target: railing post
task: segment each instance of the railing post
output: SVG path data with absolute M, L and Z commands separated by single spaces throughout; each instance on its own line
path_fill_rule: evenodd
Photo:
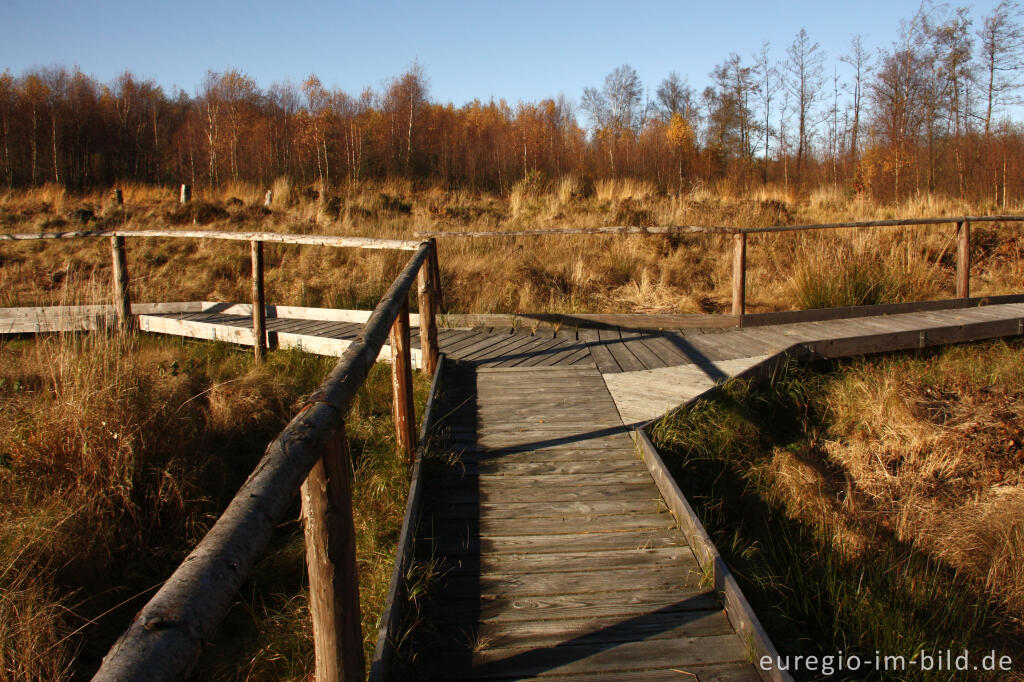
M 321 459 L 313 466 L 301 488 L 301 494 L 315 653 L 315 678 L 317 682 L 360 681 L 364 679 L 364 658 L 362 640 L 355 535 L 352 511 L 351 465 L 343 421 L 338 427 Z
M 437 309 L 440 314 L 446 312 L 444 297 L 444 293 L 442 288 L 439 267 L 438 252 L 436 239 L 432 237 L 427 240 L 431 243 L 431 248 L 427 264 L 430 268 L 433 281 L 436 287 L 436 297 Z
M 408 460 L 412 463 L 415 446 L 415 415 L 413 402 L 410 339 L 409 306 L 407 296 L 392 327 L 391 337 L 393 397 L 393 410 L 397 444 Z
M 423 368 L 428 376 L 433 376 L 436 369 L 439 355 L 437 340 L 436 314 L 439 308 L 438 295 L 439 283 L 435 277 L 435 268 L 431 266 L 436 260 L 436 243 L 435 239 L 429 239 L 430 251 L 430 257 L 421 267 L 419 273 L 418 299 L 419 303 L 419 327 L 421 350 L 423 361 Z
M 252 287 L 252 310 L 255 359 L 257 363 L 262 362 L 267 347 L 266 342 L 267 338 L 266 334 L 264 284 L 263 243 L 258 240 L 251 240 Z
M 737 316 L 739 326 L 742 326 L 745 313 L 745 280 L 746 258 L 746 233 L 738 231 L 733 234 L 733 264 L 732 287 L 732 315 Z
M 130 332 L 134 330 L 135 324 L 131 312 L 131 307 L 125 238 L 120 236 L 112 236 L 111 241 L 113 268 L 113 290 L 116 313 L 119 327 L 122 332 Z
M 956 298 L 968 298 L 970 294 L 970 269 L 971 265 L 970 258 L 970 223 L 966 220 L 957 222 L 958 245 L 956 269 Z

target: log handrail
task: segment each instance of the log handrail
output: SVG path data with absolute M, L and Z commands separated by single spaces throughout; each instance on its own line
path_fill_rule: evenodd
M 476 231 L 418 231 L 413 234 L 420 238 L 457 237 L 479 238 L 611 234 L 669 235 L 690 233 L 699 234 L 755 234 L 830 229 L 927 225 L 968 222 L 1024 222 L 1024 216 L 1006 215 L 986 216 L 956 216 L 933 218 L 917 218 L 793 225 L 742 228 L 725 226 L 678 225 L 674 226 L 615 226 L 580 228 L 555 228 L 542 230 Z
M 813 230 L 955 224 L 957 228 L 957 253 L 955 287 L 957 299 L 968 299 L 970 294 L 970 223 L 991 222 L 1024 222 L 1024 215 L 990 215 L 985 216 L 953 216 L 947 217 L 894 219 L 744 228 L 717 226 L 663 226 L 649 227 L 621 226 L 582 228 L 557 228 L 546 230 L 487 231 L 475 232 L 452 232 L 422 231 L 413 233 L 420 238 L 454 237 L 484 238 L 608 234 L 672 235 L 685 234 L 733 234 L 731 311 L 739 326 L 743 326 L 746 309 L 746 285 L 747 235 L 780 233 Z
M 108 237 L 123 237 L 144 238 L 151 237 L 230 240 L 237 241 L 251 241 L 373 249 L 388 249 L 414 251 L 423 243 L 419 240 L 405 240 L 327 235 L 305 235 L 265 232 L 240 232 L 189 230 L 133 230 L 117 229 L 105 230 L 28 233 L 0 233 L 0 241 L 19 241 Z
M 297 414 L 267 448 L 266 453 L 208 533 L 143 608 L 108 653 L 94 680 L 174 680 L 185 675 L 197 658 L 203 642 L 209 638 L 225 614 L 252 567 L 265 550 L 277 525 L 285 518 L 301 485 L 323 456 L 338 449 L 339 438 L 343 438 L 345 416 L 404 306 L 420 269 L 432 255 L 432 244 L 423 242 L 373 312 L 360 335 Z

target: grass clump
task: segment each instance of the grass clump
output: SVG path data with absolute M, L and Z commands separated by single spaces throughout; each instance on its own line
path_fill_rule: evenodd
M 900 355 L 837 365 L 822 373 L 788 367 L 767 386 L 756 389 L 742 383 L 729 384 L 717 395 L 657 424 L 652 435 L 684 492 L 693 503 L 782 655 L 853 655 L 873 659 L 876 651 L 910 660 L 924 653 L 996 650 L 1021 661 L 1024 624 L 1021 485 L 1024 467 L 1018 423 L 1024 414 L 1024 395 L 1017 389 L 1024 369 L 1019 360 L 1022 347 L 1001 342 L 941 350 L 927 355 Z M 879 679 L 929 679 L 925 671 L 909 666 L 906 671 L 875 675 Z M 845 672 L 845 679 L 865 679 L 862 672 Z
M 923 300 L 937 297 L 943 291 L 943 283 L 948 279 L 919 247 L 912 236 L 908 236 L 906 241 L 889 239 L 879 244 L 865 235 L 849 239 L 840 237 L 832 239 L 826 247 L 820 238 L 810 238 L 799 250 L 793 264 L 790 278 L 792 299 L 797 309 L 805 309 L 868 305 Z

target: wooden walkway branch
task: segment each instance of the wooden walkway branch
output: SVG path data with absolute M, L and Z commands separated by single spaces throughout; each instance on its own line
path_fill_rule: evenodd
M 102 682 L 117 680 L 161 681 L 181 679 L 196 661 L 203 642 L 211 637 L 252 567 L 267 546 L 278 523 L 287 515 L 291 502 L 315 463 L 344 436 L 342 420 L 380 351 L 419 271 L 429 254 L 428 244 L 420 247 L 374 311 L 362 332 L 304 407 L 271 444 L 257 466 L 209 532 L 135 618 L 129 628 L 111 648 L 95 678 Z

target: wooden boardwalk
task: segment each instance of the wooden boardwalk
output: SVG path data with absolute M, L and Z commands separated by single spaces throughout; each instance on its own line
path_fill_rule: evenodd
M 437 574 L 429 600 L 419 608 L 420 620 L 398 665 L 398 679 L 510 679 L 557 674 L 560 679 L 687 679 L 682 670 L 704 679 L 759 680 L 749 660 L 747 643 L 736 633 L 638 455 L 595 364 L 546 367 L 483 367 L 464 362 L 446 371 L 444 419 L 437 425 L 447 445 L 427 461 L 416 554 L 421 563 L 431 562 Z
M 1024 334 L 1024 302 L 746 328 L 634 330 L 612 326 L 548 329 L 504 328 L 440 329 L 438 342 L 446 361 L 437 429 L 445 445 L 425 458 L 421 510 L 412 555 L 436 569 L 429 598 L 420 601 L 418 623 L 395 656 L 393 679 L 517 679 L 534 677 L 597 680 L 759 679 L 747 637 L 737 633 L 734 609 L 727 613 L 680 526 L 685 523 L 668 512 L 666 488 L 652 477 L 651 464 L 638 456 L 629 432 L 734 377 L 766 372 L 785 359 L 833 358 Z M 228 310 L 148 311 L 138 317 L 143 330 L 253 343 L 250 314 Z M 359 319 L 316 320 L 268 316 L 267 328 L 280 344 L 338 355 L 361 333 Z M 61 323 L 24 313 L 18 321 L 0 314 L 0 332 L 50 329 Z

